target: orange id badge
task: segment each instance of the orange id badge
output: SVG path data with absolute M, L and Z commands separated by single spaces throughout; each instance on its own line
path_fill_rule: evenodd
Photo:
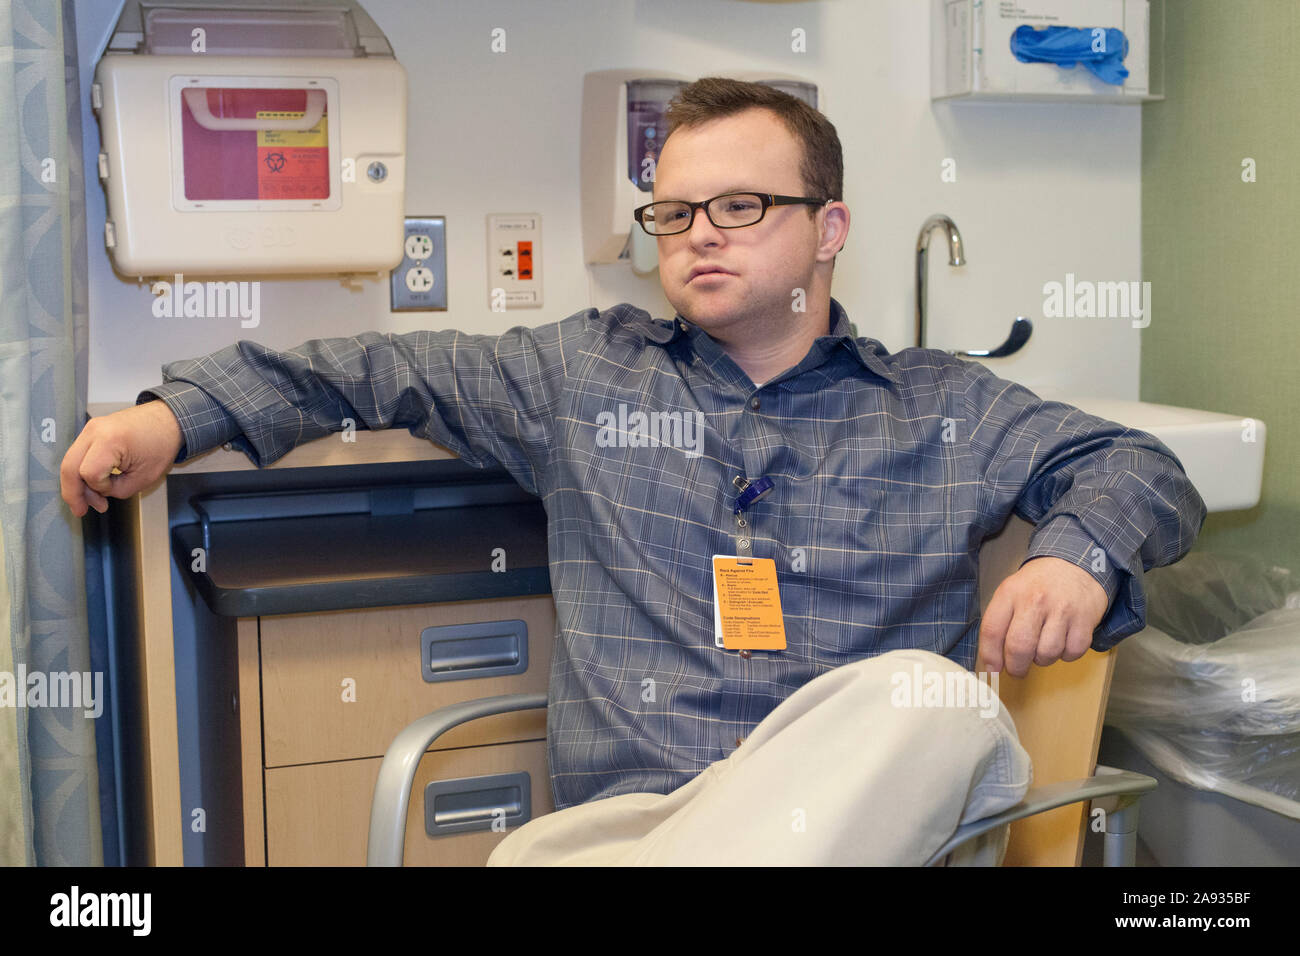
M 728 649 L 784 650 L 787 646 L 777 580 L 775 560 L 716 555 L 712 557 L 713 569 L 715 616 L 715 643 Z

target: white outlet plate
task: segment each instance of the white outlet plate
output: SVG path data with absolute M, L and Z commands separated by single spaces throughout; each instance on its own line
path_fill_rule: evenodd
M 446 233 L 444 217 L 407 217 L 405 221 L 404 258 L 392 272 L 390 278 L 391 311 L 430 311 L 447 309 Z
M 541 267 L 541 218 L 539 214 L 489 214 L 487 219 L 488 303 L 493 311 L 541 306 L 543 302 Z

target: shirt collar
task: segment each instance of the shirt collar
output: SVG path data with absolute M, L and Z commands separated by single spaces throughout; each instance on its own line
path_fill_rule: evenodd
M 866 369 L 895 384 L 902 384 L 898 373 L 883 361 L 882 356 L 890 353 L 878 340 L 867 338 L 854 338 L 846 312 L 840 303 L 832 297 L 830 301 L 830 333 L 814 341 L 814 347 L 828 354 L 833 347 L 840 346 L 849 350 Z M 648 321 L 637 324 L 637 331 L 650 341 L 666 346 L 684 338 L 691 339 L 699 335 L 704 335 L 703 331 L 685 320 L 678 314 L 671 323 L 646 317 Z
M 895 370 L 884 362 L 882 356 L 890 355 L 888 350 L 880 341 L 869 338 L 855 338 L 846 312 L 840 303 L 832 297 L 830 301 L 831 319 L 830 323 L 831 329 L 830 338 L 848 348 L 862 363 L 865 368 L 897 385 L 903 384 L 901 378 Z

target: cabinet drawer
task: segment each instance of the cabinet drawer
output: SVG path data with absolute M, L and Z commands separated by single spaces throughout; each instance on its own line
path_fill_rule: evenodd
M 554 605 L 550 594 L 518 598 L 324 612 L 259 618 L 265 767 L 272 767 L 381 756 L 398 732 L 410 722 L 440 707 L 465 700 L 515 693 L 547 693 L 555 623 Z M 422 634 L 426 628 L 519 620 L 526 626 L 527 669 L 518 674 L 426 681 Z M 435 750 L 546 737 L 544 709 L 488 716 L 451 729 L 434 743 Z M 446 676 L 448 659 L 457 655 L 468 663 L 500 664 L 510 628 L 503 626 L 453 644 L 456 654 L 439 652 L 434 656 L 439 676 Z
M 266 769 L 265 778 L 268 862 L 274 866 L 364 866 L 366 857 L 370 809 L 381 760 L 366 759 L 323 764 Z M 521 772 L 529 774 L 532 818 L 553 812 L 545 739 L 489 746 L 427 752 L 417 770 L 408 810 L 404 864 L 428 866 L 482 866 L 498 843 L 516 828 L 508 828 L 502 832 L 483 831 L 428 837 L 425 827 L 425 786 L 432 781 Z

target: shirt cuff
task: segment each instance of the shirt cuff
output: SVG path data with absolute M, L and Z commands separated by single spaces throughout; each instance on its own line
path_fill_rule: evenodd
M 219 445 L 227 443 L 241 434 L 240 428 L 218 403 L 199 387 L 183 382 L 169 382 L 140 392 L 136 400 L 137 406 L 156 399 L 164 401 L 177 418 L 184 440 L 174 463 L 179 463 Z
M 1123 597 L 1130 589 L 1125 588 L 1128 570 L 1103 549 L 1075 518 L 1069 515 L 1059 515 L 1037 527 L 1031 537 L 1027 555 L 1021 566 L 1035 558 L 1049 556 L 1066 560 L 1086 571 L 1104 588 L 1107 599 L 1107 610 L 1094 633 L 1093 648 L 1100 651 L 1112 647 L 1123 637 L 1136 632 L 1145 626 L 1145 608 L 1135 610 Z

